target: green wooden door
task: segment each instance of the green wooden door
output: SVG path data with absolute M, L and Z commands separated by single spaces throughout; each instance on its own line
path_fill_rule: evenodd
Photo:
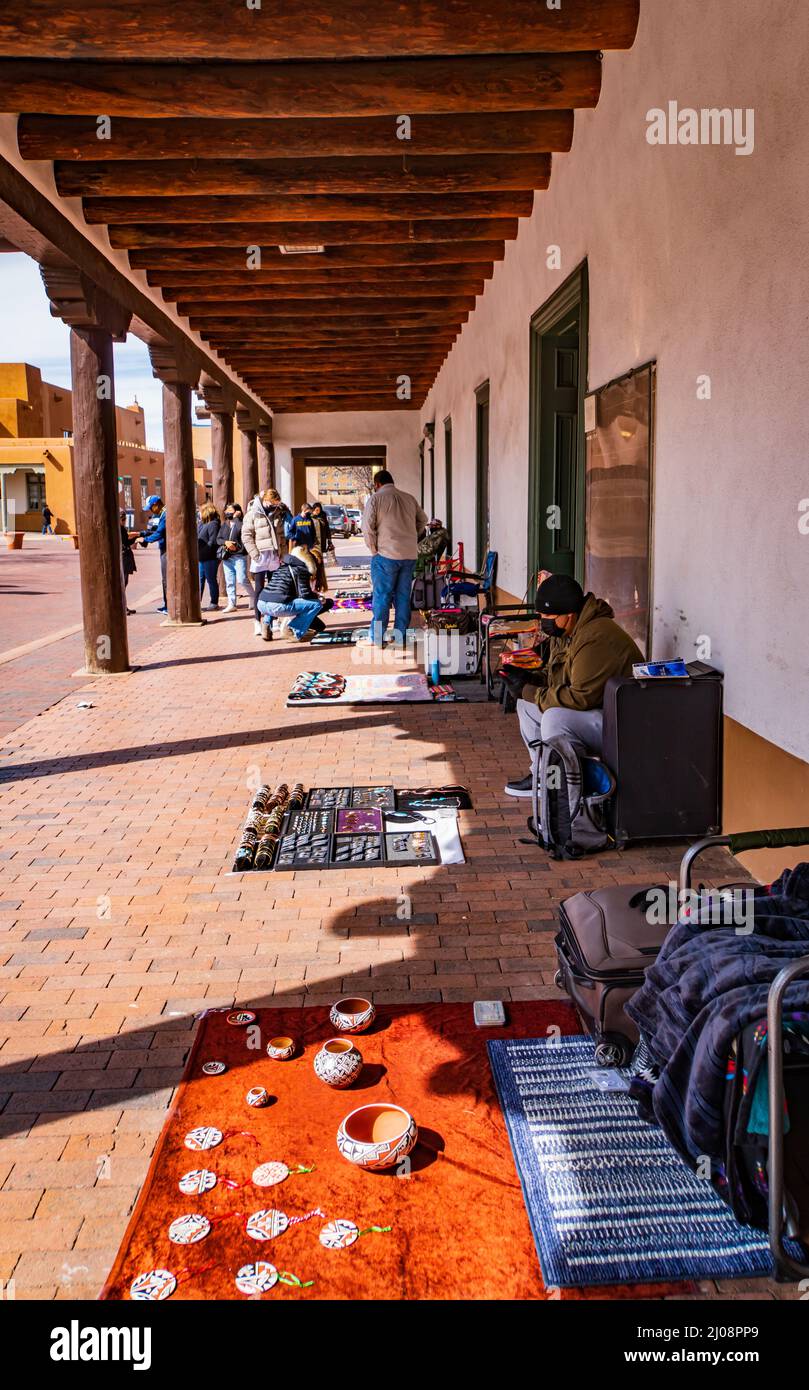
M 576 541 L 578 529 L 578 455 L 579 338 L 577 313 L 575 326 L 564 333 L 543 335 L 540 348 L 541 391 L 539 509 L 541 522 L 538 567 L 575 577 L 577 568 Z
M 481 571 L 490 540 L 489 440 L 489 383 L 487 382 L 476 391 L 476 568 Z
M 529 587 L 539 569 L 571 575 L 582 582 L 584 575 L 585 462 L 584 456 L 583 403 L 587 376 L 588 281 L 585 263 L 533 317 L 531 327 L 528 555 Z
M 447 417 L 444 422 L 444 455 L 445 477 L 445 512 L 444 523 L 450 538 L 450 552 L 452 549 L 452 538 L 453 534 L 452 523 L 452 426 L 451 417 Z

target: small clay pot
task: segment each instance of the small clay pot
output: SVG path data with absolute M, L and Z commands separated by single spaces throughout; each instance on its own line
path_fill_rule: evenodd
M 361 1107 L 347 1115 L 341 1123 L 337 1136 L 338 1150 L 349 1162 L 371 1171 L 392 1167 L 412 1150 L 418 1138 L 418 1129 L 412 1116 L 401 1107 L 387 1103 L 379 1103 Z
M 358 1077 L 363 1067 L 363 1058 L 356 1046 L 347 1038 L 334 1038 L 325 1042 L 316 1055 L 313 1064 L 316 1076 L 326 1084 L 337 1089 L 348 1088 Z
M 339 1032 L 347 1032 L 358 1033 L 366 1031 L 372 1024 L 376 1016 L 376 1009 L 372 1002 L 367 999 L 359 997 L 354 997 L 339 1000 L 332 1006 L 329 1017 L 332 1024 Z
M 271 1039 L 267 1045 L 266 1051 L 269 1058 L 280 1061 L 287 1060 L 291 1058 L 294 1054 L 296 1049 L 296 1044 L 293 1038 L 284 1036 L 280 1036 Z
M 248 1105 L 255 1108 L 262 1108 L 268 1104 L 270 1098 L 268 1093 L 265 1088 L 258 1086 L 248 1090 L 245 1098 Z

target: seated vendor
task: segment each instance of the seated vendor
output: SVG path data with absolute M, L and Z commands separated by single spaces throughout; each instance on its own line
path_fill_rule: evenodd
M 614 621 L 611 606 L 591 593 L 586 594 L 575 579 L 562 575 L 551 575 L 540 584 L 536 597 L 536 609 L 543 634 L 550 638 L 546 662 L 541 670 L 530 672 L 531 683 L 517 691 L 517 712 L 522 736 L 534 767 L 539 752 L 532 744 L 559 736 L 567 737 L 582 753 L 600 755 L 602 744 L 603 693 L 610 676 L 631 676 L 633 663 L 644 660 L 632 637 Z M 512 797 L 531 798 L 532 774 L 506 784 L 505 792 Z

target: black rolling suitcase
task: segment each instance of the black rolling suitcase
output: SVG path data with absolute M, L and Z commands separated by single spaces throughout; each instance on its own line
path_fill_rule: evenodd
M 610 829 L 618 846 L 640 840 L 697 838 L 718 833 L 721 826 L 722 746 L 722 674 L 703 662 L 687 663 L 688 680 L 637 680 L 633 677 L 609 679 L 604 693 L 603 759 L 616 779 L 617 789 L 610 809 Z

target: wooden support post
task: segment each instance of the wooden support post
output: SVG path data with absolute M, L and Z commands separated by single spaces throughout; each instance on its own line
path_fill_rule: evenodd
M 258 457 L 259 489 L 262 493 L 268 489 L 276 487 L 275 458 L 274 452 L 272 419 L 264 423 L 260 424 L 257 432 L 258 446 Z
M 234 481 L 233 456 L 232 413 L 211 410 L 213 502 L 221 516 L 228 502 L 232 498 Z
M 259 480 L 257 427 L 249 412 L 237 408 L 237 422 L 241 437 L 242 493 L 242 505 L 245 512 L 258 491 Z
M 69 263 L 42 266 L 42 275 L 54 314 L 70 326 L 74 457 L 73 479 L 79 549 L 86 673 L 94 675 L 115 674 L 130 670 L 119 511 L 117 445 L 114 388 L 113 339 L 124 339 L 131 317 Z
M 200 601 L 195 483 L 192 438 L 191 394 L 198 381 L 199 371 L 192 360 L 181 361 L 173 348 L 156 342 L 149 347 L 153 373 L 163 384 L 163 405 L 167 558 L 167 617 L 163 626 L 202 625 Z

